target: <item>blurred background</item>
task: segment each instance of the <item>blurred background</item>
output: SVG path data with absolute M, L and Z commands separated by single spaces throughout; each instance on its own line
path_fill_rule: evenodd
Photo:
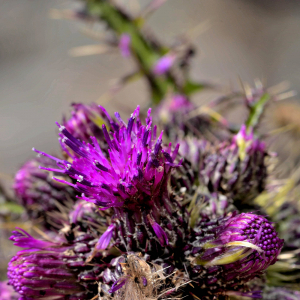
M 62 9 L 75 7 L 74 1 L 51 0 L 16 0 L 12 1 L 0 0 L 0 102 L 0 173 L 12 175 L 24 161 L 33 155 L 31 150 L 33 146 L 41 150 L 55 152 L 58 148 L 55 121 L 60 121 L 63 113 L 68 113 L 70 102 L 96 102 L 100 104 L 105 101 L 101 97 L 118 77 L 133 69 L 133 63 L 121 57 L 120 53 L 71 58 L 68 52 L 72 48 L 98 42 L 81 33 L 83 27 L 75 21 L 49 19 L 49 11 L 54 8 Z M 300 78 L 298 58 L 300 51 L 300 1 L 264 0 L 168 0 L 150 19 L 148 25 L 159 38 L 170 43 L 179 34 L 183 33 L 204 21 L 208 21 L 209 28 L 194 40 L 198 50 L 192 64 L 194 78 L 223 84 L 238 83 L 238 77 L 252 84 L 255 78 L 264 79 L 268 87 L 287 79 L 295 91 L 300 90 Z M 140 81 L 129 85 L 105 104 L 109 111 L 123 110 L 125 102 L 129 112 L 134 105 L 146 103 L 147 96 L 144 83 Z M 137 1 L 144 7 L 149 1 L 121 0 L 129 5 L 135 6 Z M 195 103 L 202 101 L 201 96 L 192 98 Z
M 59 145 L 57 138 L 55 121 L 61 121 L 63 114 L 69 114 L 71 103 L 76 102 L 104 104 L 109 112 L 117 111 L 130 112 L 138 104 L 145 105 L 147 101 L 146 84 L 142 81 L 132 83 L 124 88 L 112 99 L 102 97 L 118 78 L 133 70 L 134 63 L 117 53 L 79 57 L 71 57 L 68 52 L 75 47 L 98 43 L 82 33 L 83 26 L 77 22 L 68 20 L 54 20 L 49 18 L 50 9 L 68 9 L 77 5 L 73 1 L 51 0 L 16 0 L 12 1 L 0 0 L 0 162 L 1 179 L 9 182 L 15 172 L 28 158 L 33 157 L 32 147 L 51 153 L 58 151 Z M 169 0 L 149 20 L 148 25 L 160 39 L 171 44 L 175 37 L 205 22 L 207 29 L 194 40 L 197 52 L 192 64 L 192 74 L 194 79 L 229 85 L 238 85 L 239 78 L 252 84 L 255 78 L 263 79 L 268 87 L 285 80 L 289 81 L 293 90 L 300 91 L 299 55 L 300 51 L 300 2 L 288 0 Z M 0 236 L 0 258 L 2 262 L 9 260 L 11 243 L 4 243 L 5 238 Z M 132 0 L 122 0 L 134 9 L 138 4 L 144 6 L 150 1 Z M 199 104 L 204 101 L 202 93 L 192 98 L 194 103 Z M 4 278 L 6 263 L 0 269 L 0 277 Z

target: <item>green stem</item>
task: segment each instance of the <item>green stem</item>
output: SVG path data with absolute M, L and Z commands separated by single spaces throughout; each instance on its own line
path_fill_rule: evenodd
M 175 77 L 170 73 L 166 74 L 166 76 L 157 76 L 152 72 L 153 67 L 157 60 L 167 53 L 170 49 L 156 42 L 151 41 L 151 39 L 146 37 L 142 32 L 139 25 L 141 20 L 136 21 L 129 15 L 124 12 L 111 1 L 105 0 L 86 0 L 88 12 L 107 23 L 109 28 L 119 36 L 126 34 L 130 35 L 131 39 L 131 52 L 139 67 L 141 72 L 147 80 L 152 94 L 152 102 L 157 105 L 166 95 L 168 91 L 171 91 L 184 94 L 188 96 L 204 88 L 204 84 L 193 82 L 185 78 L 179 87 Z
M 165 95 L 168 89 L 168 82 L 164 79 L 153 76 L 152 72 L 152 68 L 155 63 L 167 50 L 162 47 L 156 47 L 144 37 L 136 23 L 129 16 L 122 12 L 110 2 L 105 0 L 87 0 L 88 8 L 90 13 L 106 22 L 110 29 L 114 31 L 119 36 L 125 33 L 130 35 L 131 39 L 131 48 L 133 56 L 137 62 L 141 69 L 141 70 L 146 77 L 151 87 L 152 95 L 152 99 L 155 104 L 159 103 L 160 101 Z

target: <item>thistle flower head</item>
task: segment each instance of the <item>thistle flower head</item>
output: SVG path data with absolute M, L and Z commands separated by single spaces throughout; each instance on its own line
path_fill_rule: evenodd
M 65 227 L 61 229 L 60 235 L 53 235 L 52 241 L 38 239 L 33 237 L 23 230 L 14 231 L 10 239 L 14 241 L 14 245 L 25 249 L 18 252 L 11 260 L 8 267 L 8 272 L 9 284 L 21 295 L 23 300 L 40 299 L 55 300 L 72 299 L 76 300 L 91 299 L 97 294 L 98 287 L 96 281 L 99 280 L 101 272 L 106 268 L 108 264 L 104 262 L 106 256 L 111 260 L 109 251 L 105 254 L 97 249 L 97 244 L 102 237 L 99 233 L 104 231 L 106 226 L 106 218 L 102 212 L 97 213 L 93 204 L 82 201 L 78 201 L 69 215 L 70 222 L 65 224 Z
M 101 150 L 95 138 L 91 137 L 93 144 L 84 143 L 73 137 L 64 126 L 58 125 L 61 131 L 60 135 L 61 141 L 71 149 L 75 154 L 72 163 L 54 158 L 61 169 L 56 171 L 68 175 L 73 179 L 77 180 L 77 184 L 66 183 L 73 186 L 79 191 L 83 193 L 82 197 L 86 200 L 94 203 L 102 208 L 145 205 L 144 199 L 143 195 L 150 196 L 157 196 L 164 187 L 165 190 L 172 167 L 179 166 L 175 161 L 179 146 L 178 144 L 172 152 L 171 148 L 171 144 L 166 148 L 162 146 L 162 132 L 156 140 L 156 125 L 152 129 L 151 109 L 149 109 L 146 121 L 146 125 L 142 125 L 138 117 L 139 113 L 139 108 L 138 106 L 129 119 L 127 124 L 123 121 L 118 113 L 115 114 L 118 121 L 118 126 L 114 126 L 114 131 L 111 138 L 105 125 L 102 126 L 103 132 L 108 148 L 108 158 Z M 37 152 L 52 158 L 52 157 L 46 154 L 36 151 Z
M 11 260 L 8 266 L 8 274 L 9 284 L 13 286 L 16 291 L 22 296 L 24 300 L 39 299 L 64 299 L 63 297 L 67 295 L 73 295 L 75 299 L 84 299 L 84 287 L 79 284 L 77 280 L 77 273 L 67 266 L 72 266 L 72 257 L 75 263 L 77 255 L 73 252 L 68 254 L 68 247 L 64 247 L 52 242 L 37 240 L 24 231 L 15 231 L 11 238 L 16 245 L 25 249 L 17 253 Z M 69 260 L 68 264 L 65 259 Z
M 206 242 L 202 245 L 203 252 L 199 254 L 196 260 L 198 264 L 207 265 L 224 265 L 227 271 L 228 279 L 233 278 L 237 276 L 242 277 L 247 277 L 259 274 L 269 266 L 275 263 L 283 245 L 283 241 L 279 238 L 277 233 L 270 222 L 263 217 L 250 213 L 244 213 L 230 217 L 223 225 L 216 229 L 215 237 L 211 240 Z
M 205 217 L 193 228 L 194 232 L 191 235 L 191 240 L 187 243 L 184 254 L 189 257 L 191 264 L 188 271 L 191 279 L 197 285 L 190 291 L 198 297 L 203 295 L 204 299 L 213 299 L 214 295 L 241 296 L 255 298 L 261 298 L 261 285 L 260 287 L 261 276 L 270 265 L 275 263 L 283 245 L 283 240 L 279 239 L 277 234 L 271 223 L 263 217 L 250 213 L 237 214 L 234 212 L 224 216 L 215 217 L 209 218 Z M 255 278 L 259 284 L 255 284 Z
M 56 164 L 50 159 L 46 157 L 37 157 L 26 162 L 15 175 L 14 188 L 17 199 L 22 206 L 24 206 L 28 215 L 31 219 L 36 220 L 39 218 L 43 221 L 43 226 L 49 227 L 50 225 L 48 221 L 49 217 L 47 214 L 58 209 L 57 202 L 64 204 L 69 203 L 74 196 L 73 189 L 67 186 L 53 180 L 48 172 L 40 169 L 39 166 L 40 165 L 46 168 L 51 168 L 56 167 Z
M 181 118 L 190 111 L 195 108 L 194 104 L 189 101 L 185 95 L 177 94 L 175 94 L 169 97 L 168 97 L 160 103 L 160 104 L 156 109 L 155 115 L 155 119 L 156 119 L 164 124 L 171 123 L 179 117 L 176 115 L 180 115 Z
M 255 138 L 252 132 L 246 133 L 246 127 L 242 126 L 240 132 L 232 138 L 231 143 L 225 142 L 216 146 L 210 145 L 206 150 L 201 157 L 199 177 L 202 184 L 206 186 L 210 192 L 218 192 L 227 196 L 235 201 L 235 205 L 239 208 L 246 204 L 250 204 L 253 199 L 264 190 L 266 182 L 267 172 L 267 167 L 265 159 L 267 155 L 264 143 Z

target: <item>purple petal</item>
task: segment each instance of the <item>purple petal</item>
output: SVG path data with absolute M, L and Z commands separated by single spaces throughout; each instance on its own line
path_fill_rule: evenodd
M 107 248 L 111 240 L 114 228 L 115 228 L 115 225 L 113 224 L 111 224 L 108 228 L 102 235 L 99 240 L 96 246 L 96 249 L 99 250 L 103 250 Z
M 111 293 L 113 293 L 122 287 L 126 282 L 128 278 L 127 277 L 123 277 L 119 279 L 115 282 L 114 283 L 109 291 Z
M 148 214 L 148 219 L 154 231 L 158 238 L 161 245 L 161 246 L 165 246 L 169 244 L 168 238 L 166 233 L 161 227 L 158 223 L 156 223 Z
M 123 57 L 129 57 L 131 54 L 130 46 L 131 42 L 131 38 L 129 34 L 122 34 L 120 38 L 119 44 L 119 48 Z
M 154 66 L 153 71 L 156 75 L 162 75 L 168 72 L 173 65 L 175 61 L 175 57 L 176 58 L 174 54 L 167 54 L 159 59 Z

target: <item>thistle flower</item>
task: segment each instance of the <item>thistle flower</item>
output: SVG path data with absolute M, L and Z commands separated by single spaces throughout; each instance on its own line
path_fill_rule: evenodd
M 151 243 L 146 247 L 153 247 L 157 244 L 163 247 L 162 241 L 167 239 L 163 236 L 169 232 L 169 245 L 173 246 L 182 238 L 187 227 L 187 223 L 182 215 L 182 209 L 170 193 L 168 188 L 169 180 L 172 169 L 181 165 L 175 161 L 178 152 L 179 144 L 172 152 L 172 144 L 167 147 L 162 146 L 162 133 L 156 138 L 156 126 L 151 129 L 152 121 L 149 108 L 146 125 L 142 125 L 138 117 L 139 112 L 138 106 L 129 119 L 127 126 L 117 112 L 116 117 L 118 121 L 117 126 L 112 126 L 115 130 L 111 139 L 105 125 L 102 126 L 108 148 L 108 159 L 102 152 L 95 138 L 91 137 L 93 145 L 79 141 L 68 132 L 64 126 L 59 126 L 61 132 L 60 136 L 63 143 L 69 147 L 75 154 L 72 163 L 58 159 L 37 150 L 35 151 L 55 160 L 61 169 L 48 169 L 48 170 L 62 173 L 78 181 L 74 184 L 57 178 L 56 180 L 74 187 L 77 191 L 82 192 L 82 198 L 95 204 L 103 210 L 114 207 L 113 223 L 120 229 L 116 230 L 129 241 L 124 241 L 125 249 L 130 250 L 138 243 L 138 249 L 144 250 L 147 244 Z M 108 114 L 107 119 L 111 119 Z
M 193 142 L 196 140 L 204 139 L 212 141 L 223 140 L 229 136 L 228 132 L 220 122 L 213 121 L 212 117 L 207 114 L 200 113 L 196 114 L 197 108 L 187 97 L 186 95 L 180 94 L 174 94 L 169 96 L 160 103 L 156 109 L 154 116 L 154 120 L 164 129 L 164 134 L 168 137 L 170 141 L 179 141 L 180 145 L 185 142 L 187 136 L 190 139 L 194 138 Z M 192 147 L 190 143 L 188 147 Z
M 192 242 L 193 247 L 186 251 L 185 255 L 190 255 L 195 258 L 192 262 L 191 274 L 195 274 L 190 278 L 197 282 L 199 286 L 205 287 L 202 292 L 208 294 L 232 294 L 238 292 L 246 294 L 250 291 L 247 285 L 251 280 L 262 275 L 269 266 L 275 263 L 283 245 L 283 240 L 281 240 L 270 222 L 263 217 L 250 213 L 244 213 L 237 215 L 233 213 L 224 218 L 212 219 L 206 222 L 201 222 L 194 228 L 195 236 Z M 260 293 L 258 293 L 251 296 L 255 298 Z
M 240 132 L 234 136 L 230 144 L 225 142 L 214 147 L 208 148 L 207 153 L 203 154 L 201 159 L 199 177 L 202 184 L 207 187 L 210 192 L 217 192 L 225 195 L 234 200 L 235 205 L 239 208 L 245 209 L 246 205 L 252 205 L 251 201 L 264 190 L 266 182 L 267 173 L 266 158 L 267 155 L 264 143 L 254 138 L 252 131 L 248 134 L 245 126 L 242 126 Z
M 51 178 L 51 174 L 40 169 L 39 165 L 49 168 L 57 166 L 52 160 L 46 157 L 39 157 L 30 160 L 24 164 L 20 170 L 15 175 L 14 187 L 15 193 L 20 204 L 25 208 L 28 215 L 31 220 L 39 221 L 47 228 L 52 226 L 49 221 L 49 213 L 53 211 L 57 211 L 58 209 L 57 203 L 63 204 L 72 203 L 72 199 L 74 199 L 74 191 L 70 187 L 55 181 Z M 57 225 L 60 225 L 59 219 Z
M 56 236 L 50 241 L 40 240 L 33 237 L 23 230 L 15 231 L 10 239 L 16 243 L 13 244 L 25 249 L 18 252 L 11 260 L 8 267 L 8 274 L 9 282 L 22 297 L 23 300 L 40 299 L 72 299 L 76 300 L 89 299 L 97 295 L 98 287 L 96 280 L 99 280 L 101 272 L 110 264 L 104 262 L 107 256 L 108 263 L 112 258 L 110 252 L 96 251 L 96 246 L 99 239 L 99 232 L 103 232 L 107 225 L 105 215 L 95 212 L 95 208 L 93 204 L 82 201 L 78 201 L 69 215 L 70 221 L 65 227 L 61 229 L 61 234 Z
M 84 266 L 84 261 L 78 260 L 79 256 L 74 251 L 70 251 L 69 247 L 62 247 L 58 244 L 54 243 L 35 239 L 24 231 L 21 232 L 15 231 L 11 238 L 15 243 L 15 245 L 26 248 L 26 249 L 19 252 L 13 257 L 8 266 L 8 274 L 9 282 L 24 300 L 39 299 L 64 299 L 65 296 L 72 295 L 73 299 L 90 299 L 86 296 L 90 293 L 85 291 L 84 287 L 77 281 L 78 274 L 76 270 L 72 265 L 77 268 Z
M 170 144 L 166 149 L 162 149 L 162 132 L 154 145 L 152 139 L 152 134 L 156 139 L 156 125 L 152 131 L 151 126 L 150 109 L 146 120 L 147 126 L 141 125 L 140 120 L 135 121 L 139 113 L 139 106 L 134 112 L 128 122 L 128 127 L 117 113 L 120 128 L 114 134 L 112 141 L 104 124 L 103 126 L 103 133 L 109 148 L 109 158 L 105 157 L 99 146 L 94 138 L 92 138 L 93 145 L 81 142 L 76 139 L 69 133 L 65 127 L 58 124 L 61 132 L 60 136 L 63 143 L 73 150 L 79 157 L 75 157 L 72 163 L 58 159 L 39 151 L 35 150 L 36 152 L 46 156 L 55 160 L 61 169 L 53 170 L 68 175 L 77 181 L 76 185 L 56 178 L 57 181 L 66 183 L 74 187 L 85 194 L 83 197 L 87 200 L 103 208 L 128 206 L 139 204 L 143 204 L 143 197 L 137 198 L 137 194 L 154 195 L 158 194 L 168 179 L 171 169 L 179 164 L 174 163 L 178 150 L 179 144 L 172 153 Z

